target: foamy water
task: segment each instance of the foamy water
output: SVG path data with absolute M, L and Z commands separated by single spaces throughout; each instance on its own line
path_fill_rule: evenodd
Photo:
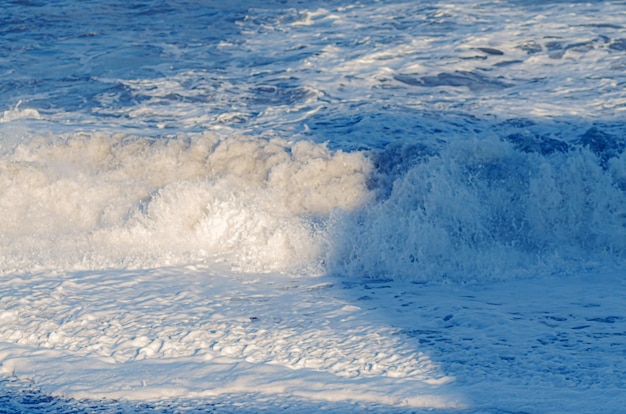
M 165 407 L 190 409 L 185 401 L 227 400 L 235 405 L 265 398 L 270 412 L 280 405 L 275 398 L 288 398 L 294 408 L 393 412 L 404 407 L 494 412 L 615 410 L 624 381 L 621 356 L 624 316 L 622 275 L 626 253 L 626 148 L 625 131 L 626 4 L 622 2 L 459 1 L 430 3 L 395 1 L 331 2 L 132 2 L 91 0 L 62 2 L 12 2 L 3 6 L 0 22 L 0 371 L 15 381 L 31 380 L 45 396 L 156 400 Z M 582 357 L 592 348 L 597 363 Z
M 2 206 L 7 212 L 2 226 L 4 258 L 3 273 L 28 270 L 91 269 L 123 267 L 142 268 L 166 265 L 195 263 L 207 258 L 226 255 L 236 269 L 248 271 L 286 270 L 318 265 L 325 240 L 325 219 L 334 209 L 353 210 L 369 198 L 366 181 L 372 165 L 361 154 L 329 151 L 325 146 L 302 141 L 292 145 L 277 139 L 267 141 L 241 137 L 219 140 L 210 135 L 164 139 L 152 139 L 120 135 L 80 134 L 75 136 L 42 138 L 17 147 L 9 159 L 3 160 Z
M 192 7 L 176 8 L 157 3 L 132 9 L 117 3 L 99 7 L 95 1 L 92 15 L 70 2 L 62 6 L 10 7 L 5 16 L 6 45 L 20 44 L 19 36 L 29 30 L 22 48 L 12 46 L 4 66 L 8 77 L 2 121 L 4 185 L 3 206 L 10 218 L 3 223 L 4 271 L 53 268 L 146 267 L 194 261 L 234 252 L 233 267 L 255 271 L 310 267 L 333 272 L 422 279 L 499 277 L 506 273 L 550 272 L 598 257 L 623 257 L 625 163 L 623 132 L 619 122 L 623 107 L 623 7 L 618 3 L 472 3 L 421 5 L 391 2 L 354 4 L 314 4 L 285 7 L 250 4 L 206 6 L 192 17 Z M 51 71 L 45 60 L 62 56 L 65 64 Z M 142 17 L 155 12 L 159 19 Z
M 64 269 L 147 268 L 228 260 L 234 270 L 250 272 L 279 271 L 324 271 L 357 277 L 398 277 L 412 280 L 469 279 L 486 280 L 553 272 L 600 260 L 617 261 L 623 259 L 626 240 L 623 236 L 626 225 L 624 157 L 609 147 L 620 142 L 607 141 L 594 152 L 593 140 L 614 138 L 592 128 L 574 144 L 509 135 L 506 140 L 461 141 L 435 145 L 393 145 L 381 151 L 344 152 L 306 141 L 294 142 L 236 136 L 223 139 L 207 134 L 155 139 L 128 135 L 86 134 L 32 139 L 17 146 L 2 160 L 2 203 L 6 220 L 2 221 L 3 273 Z

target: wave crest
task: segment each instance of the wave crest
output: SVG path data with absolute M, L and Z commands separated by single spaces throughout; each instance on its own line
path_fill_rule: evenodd
M 521 150 L 506 140 L 486 139 L 479 141 L 457 141 L 438 148 L 411 145 L 399 148 L 392 146 L 376 155 L 379 177 L 373 180 L 380 198 L 355 213 L 338 213 L 335 219 L 336 232 L 328 261 L 330 269 L 336 273 L 381 278 L 397 278 L 418 281 L 449 281 L 462 282 L 504 279 L 521 275 L 556 272 L 599 261 L 610 262 L 622 259 L 626 254 L 626 195 L 623 188 L 626 154 L 606 160 L 587 146 L 573 146 L 566 151 L 545 154 Z
M 13 153 L 0 160 L 0 205 L 7 215 L 0 228 L 2 249 L 6 252 L 0 267 L 3 272 L 55 268 L 146 267 L 193 262 L 215 256 L 226 256 L 233 267 L 247 271 L 285 270 L 318 264 L 326 229 L 322 219 L 334 209 L 351 210 L 364 203 L 371 194 L 365 185 L 372 166 L 363 154 L 332 151 L 320 144 L 235 137 L 220 139 L 208 134 L 168 139 L 151 139 L 123 135 L 78 134 L 67 137 L 39 138 L 17 147 Z

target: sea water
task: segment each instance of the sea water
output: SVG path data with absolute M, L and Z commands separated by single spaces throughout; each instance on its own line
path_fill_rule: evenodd
M 115 294 L 89 278 L 160 280 L 188 268 L 237 282 L 218 289 L 231 292 L 251 277 L 320 277 L 352 283 L 363 280 L 460 286 L 560 277 L 565 284 L 571 275 L 621 273 L 626 255 L 626 111 L 626 3 L 619 1 L 464 1 L 446 2 L 374 1 L 74 1 L 32 1 L 4 1 L 0 11 L 0 273 L 4 290 L 2 342 L 71 352 L 80 341 L 44 338 L 53 327 L 22 325 L 23 301 L 34 299 L 35 283 L 49 283 L 51 293 L 71 274 L 70 290 L 84 282 L 103 289 L 99 300 Z M 350 377 L 357 368 L 318 363 L 314 369 Z M 119 350 L 98 350 L 118 363 L 137 358 Z M 154 338 L 146 338 L 128 348 L 148 349 Z M 170 294 L 165 286 L 152 285 L 162 297 Z M 125 309 L 133 315 L 141 309 L 136 302 Z M 297 362 L 273 362 L 298 369 Z M 428 371 L 436 383 L 444 374 Z M 87 399 L 100 394 L 74 393 Z M 234 353 L 252 359 L 247 350 Z

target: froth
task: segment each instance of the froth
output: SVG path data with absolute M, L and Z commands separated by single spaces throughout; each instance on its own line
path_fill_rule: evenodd
M 208 134 L 165 139 L 99 134 L 77 134 L 66 137 L 38 138 L 22 144 L 0 159 L 0 247 L 2 254 L 0 272 L 119 267 L 141 268 L 192 263 L 219 258 L 236 270 L 250 272 L 279 271 L 325 271 L 344 275 L 464 282 L 552 272 L 608 258 L 620 259 L 626 256 L 625 154 L 602 155 L 589 145 L 563 146 L 544 154 L 503 139 L 457 140 L 438 147 L 414 144 L 396 148 L 391 145 L 377 153 L 330 151 L 326 146 L 306 141 L 292 142 L 237 136 L 221 139 Z
M 495 139 L 456 141 L 440 149 L 413 147 L 399 151 L 389 148 L 379 155 L 378 165 L 397 164 L 395 158 L 401 152 L 404 171 L 394 177 L 388 170 L 380 181 L 379 200 L 366 206 L 353 214 L 338 213 L 335 222 L 336 233 L 328 262 L 334 273 L 426 281 L 452 281 L 456 282 L 483 281 L 572 270 L 591 263 L 622 261 L 626 253 L 626 208 L 623 174 L 626 155 L 612 158 L 606 163 L 586 146 L 549 154 L 521 151 L 509 142 Z
M 5 110 L 0 118 L 0 123 L 4 123 L 26 118 L 35 119 L 40 119 L 41 117 L 38 111 L 32 108 L 28 108 L 20 109 L 21 101 L 19 101 L 14 109 Z
M 291 144 L 281 140 L 261 140 L 248 137 L 217 138 L 208 134 L 167 139 L 151 139 L 122 135 L 77 134 L 67 137 L 39 138 L 18 146 L 12 153 L 0 160 L 0 207 L 6 219 L 0 222 L 1 246 L 4 253 L 0 268 L 2 272 L 60 268 L 145 267 L 184 263 L 217 256 L 227 257 L 233 267 L 249 271 L 277 271 L 317 265 L 325 237 L 325 217 L 335 209 L 351 210 L 364 203 L 370 197 L 365 183 L 372 166 L 362 154 L 329 151 L 324 145 L 301 142 Z

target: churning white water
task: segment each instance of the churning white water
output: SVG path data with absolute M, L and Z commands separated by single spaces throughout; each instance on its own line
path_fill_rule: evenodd
M 308 0 L 211 2 L 155 0 L 29 1 L 5 1 L 0 9 L 0 370 L 0 412 L 89 412 L 97 409 L 130 412 L 416 412 L 614 412 L 622 410 L 625 374 L 626 145 L 625 134 L 626 2 L 614 1 L 465 0 L 446 2 Z

